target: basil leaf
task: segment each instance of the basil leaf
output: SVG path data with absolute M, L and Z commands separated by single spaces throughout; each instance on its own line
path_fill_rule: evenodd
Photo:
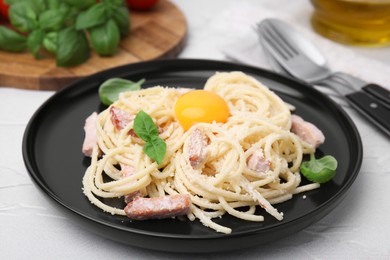
M 76 23 L 76 29 L 79 30 L 91 28 L 105 23 L 108 18 L 106 14 L 106 7 L 103 3 L 99 3 L 92 6 L 88 9 L 86 11 L 82 12 L 77 16 Z
M 57 57 L 56 55 L 57 62 L 57 66 L 73 66 L 78 65 L 84 62 L 88 59 L 90 55 L 90 51 L 88 43 L 86 36 L 82 31 L 78 31 L 73 27 L 67 27 L 59 32 L 58 36 L 57 47 Z
M 114 8 L 115 15 L 112 16 L 112 17 L 116 23 L 119 29 L 121 36 L 125 36 L 129 34 L 130 30 L 130 16 L 127 7 L 123 6 L 118 6 Z
M 152 142 L 152 137 L 154 136 L 158 136 L 158 129 L 156 125 L 154 123 L 152 119 L 146 112 L 142 111 L 139 111 L 134 120 L 134 123 L 133 128 L 136 135 L 146 142 Z
M 27 46 L 27 41 L 26 37 L 6 27 L 2 26 L 0 26 L 0 49 L 5 51 L 14 52 L 21 52 L 25 50 Z
M 140 89 L 145 80 L 143 79 L 137 82 L 134 82 L 129 80 L 118 78 L 113 78 L 106 80 L 99 88 L 99 95 L 100 99 L 103 104 L 108 105 L 112 104 L 114 101 L 118 100 L 119 94 L 122 92 L 138 90 Z
M 113 5 L 121 6 L 125 6 L 124 3 L 124 1 L 120 0 L 112 0 L 106 1 L 108 0 L 102 0 L 105 1 Z
M 38 16 L 31 3 L 29 2 L 24 1 L 20 1 L 11 5 L 9 9 L 9 18 L 12 25 L 16 28 L 22 32 L 30 32 L 35 28 L 37 27 L 37 18 Z
M 120 41 L 120 34 L 119 29 L 115 22 L 111 19 L 104 24 L 89 29 L 90 37 L 90 41 L 93 48 L 99 55 L 104 56 L 109 56 L 114 55 L 117 51 L 118 46 Z
M 20 0 L 5 0 L 4 2 L 9 5 L 11 5 Z
M 40 29 L 36 30 L 35 30 L 28 35 L 27 42 L 27 47 L 28 49 L 35 58 L 38 59 L 41 57 L 39 53 L 40 50 L 42 45 L 43 40 L 45 36 L 45 33 Z
M 96 0 L 65 0 L 63 1 L 70 5 L 79 9 L 85 9 L 95 4 L 96 4 Z
M 310 155 L 310 160 L 301 164 L 300 170 L 301 172 L 308 180 L 319 183 L 324 183 L 330 181 L 334 176 L 336 172 L 337 166 L 337 160 L 332 156 L 328 155 L 321 158 L 317 160 L 313 154 Z
M 135 134 L 146 142 L 143 148 L 144 153 L 154 160 L 159 164 L 162 162 L 166 153 L 166 143 L 158 135 L 158 128 L 154 123 L 151 117 L 144 111 L 139 111 L 134 120 L 133 127 Z
M 46 0 L 24 0 L 25 3 L 29 3 L 30 7 L 34 10 L 35 13 L 39 15 L 41 13 L 45 10 L 47 9 Z
M 57 32 L 51 32 L 47 34 L 43 40 L 43 45 L 47 51 L 54 54 L 57 52 L 57 48 L 58 34 Z
M 63 3 L 62 0 L 46 0 L 47 4 L 47 9 L 56 9 L 61 7 L 62 5 L 63 7 Z
M 69 12 L 69 8 L 65 7 L 61 7 L 63 8 L 50 9 L 43 12 L 39 17 L 39 22 L 40 28 L 41 28 L 47 31 L 57 31 L 63 28 L 64 27 L 64 23 L 67 18 L 68 12 Z
M 159 164 L 163 161 L 166 151 L 166 143 L 161 138 L 157 136 L 153 136 L 150 142 L 146 142 L 143 148 L 144 153 L 154 160 Z

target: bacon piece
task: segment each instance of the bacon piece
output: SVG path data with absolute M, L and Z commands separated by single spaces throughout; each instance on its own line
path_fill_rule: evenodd
M 93 149 L 97 142 L 97 134 L 96 125 L 98 113 L 94 112 L 91 115 L 86 118 L 84 127 L 85 135 L 85 136 L 82 148 L 82 152 L 83 152 L 85 156 L 91 157 Z
M 204 132 L 198 128 L 196 128 L 191 135 L 190 138 L 189 143 L 190 141 L 189 148 L 189 159 L 191 166 L 195 169 L 197 169 L 201 167 L 205 161 L 207 152 L 206 148 L 208 144 L 208 139 Z
M 143 198 L 139 197 L 135 198 L 132 202 L 128 203 L 124 210 L 126 214 L 129 218 L 137 220 L 156 219 L 160 219 L 167 218 L 184 215 L 190 212 L 191 200 L 189 195 L 171 195 L 169 196 L 160 197 L 152 198 Z
M 270 161 L 267 160 L 264 156 L 262 149 L 258 149 L 248 158 L 247 163 L 248 168 L 254 171 L 259 172 L 265 172 L 269 170 L 270 168 Z
M 129 124 L 133 122 L 135 117 L 136 116 L 129 113 L 124 110 L 112 106 L 110 109 L 110 118 L 112 123 L 115 127 L 119 131 L 125 128 Z M 128 133 L 130 135 L 134 137 L 138 137 L 134 131 L 134 129 L 130 129 Z M 159 134 L 163 132 L 162 128 L 158 126 L 158 130 Z
M 110 118 L 112 123 L 115 127 L 117 130 L 121 130 L 125 128 L 128 124 L 132 123 L 135 117 L 135 116 L 129 113 L 124 110 L 112 106 L 110 109 Z
M 123 164 L 119 164 L 121 165 L 121 170 L 123 178 L 124 177 L 130 176 L 134 174 L 135 174 L 136 170 L 132 165 Z M 135 191 L 129 194 L 125 195 L 125 202 L 128 203 L 132 201 L 136 198 L 139 197 L 143 197 L 143 194 L 139 191 Z
M 325 137 L 320 129 L 319 129 L 313 124 L 309 122 L 303 120 L 300 116 L 294 115 L 292 115 L 291 118 L 292 119 L 292 123 L 291 132 L 295 133 L 296 135 L 304 141 L 310 144 L 316 148 L 325 141 Z

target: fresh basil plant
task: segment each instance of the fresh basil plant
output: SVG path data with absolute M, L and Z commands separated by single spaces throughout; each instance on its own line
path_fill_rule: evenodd
M 23 52 L 27 50 L 37 59 L 41 58 L 48 53 L 55 55 L 57 66 L 73 66 L 78 65 L 89 59 L 91 50 L 90 45 L 100 56 L 107 56 L 114 55 L 117 51 L 121 38 L 129 33 L 130 25 L 130 19 L 128 10 L 123 0 L 103 0 L 99 2 L 95 0 L 9 0 L 6 2 L 10 5 L 9 12 L 10 21 L 15 30 L 0 25 L 0 50 L 12 52 Z

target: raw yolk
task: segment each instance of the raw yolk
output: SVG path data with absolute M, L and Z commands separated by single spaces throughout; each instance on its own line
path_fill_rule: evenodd
M 181 96 L 177 101 L 174 108 L 177 119 L 183 128 L 187 130 L 194 124 L 202 122 L 205 123 L 212 123 L 213 121 L 222 123 L 226 122 L 229 116 L 229 110 L 227 104 L 223 98 L 216 94 L 212 92 L 204 90 L 193 90 Z

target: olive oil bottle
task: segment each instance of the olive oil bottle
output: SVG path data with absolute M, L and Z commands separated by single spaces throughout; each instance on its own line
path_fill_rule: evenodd
M 311 0 L 314 7 L 314 12 L 311 19 L 312 25 L 315 31 L 320 34 L 335 41 L 350 45 L 372 47 L 376 47 L 390 45 L 390 0 Z

